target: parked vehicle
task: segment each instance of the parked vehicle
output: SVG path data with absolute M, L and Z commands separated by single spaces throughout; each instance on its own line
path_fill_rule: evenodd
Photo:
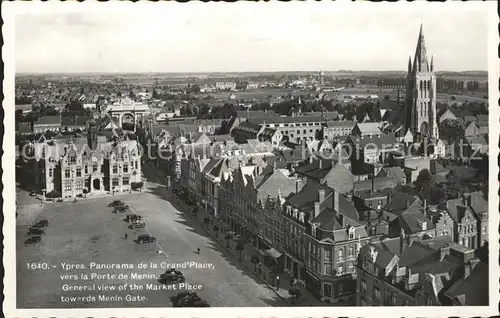
M 170 274 L 176 271 L 174 268 L 168 268 L 164 273 L 160 275 L 160 279 L 161 278 Z
M 31 191 L 30 194 L 30 196 L 34 197 L 38 195 L 37 194 L 35 191 Z
M 123 201 L 119 200 L 115 200 L 109 204 L 108 207 L 116 207 L 123 206 L 126 204 Z
M 25 242 L 25 244 L 33 244 L 37 243 L 41 241 L 41 236 L 40 236 L 36 235 L 38 236 L 33 236 L 28 238 Z
M 138 221 L 142 219 L 142 216 L 135 214 L 128 214 L 125 219 L 126 222 L 129 222 Z
M 210 307 L 210 306 L 206 300 L 201 299 L 201 300 L 196 301 L 189 307 Z
M 166 274 L 162 274 L 158 280 L 158 282 L 162 283 L 163 284 L 170 284 L 181 283 L 185 282 L 185 278 L 182 273 L 182 272 L 175 270 L 170 273 Z
M 134 229 L 143 228 L 147 225 L 146 224 L 145 222 L 141 222 L 135 221 L 137 222 L 134 222 L 127 227 L 130 229 Z
M 192 293 L 189 295 L 187 295 L 183 297 L 179 300 L 174 303 L 173 302 L 174 307 L 194 307 L 194 304 L 203 301 L 198 295 L 197 293 Z
M 120 207 L 115 207 L 113 212 L 116 213 L 122 213 L 127 212 L 129 211 L 128 206 L 118 206 Z
M 28 230 L 27 235 L 40 235 L 44 234 L 44 230 L 42 228 L 36 227 L 30 227 Z
M 138 236 L 138 238 L 134 241 L 139 244 L 155 242 L 156 240 L 156 238 L 152 236 L 147 234 L 145 234 Z
M 44 219 L 41 220 L 37 222 L 32 226 L 35 226 L 41 228 L 48 227 L 49 225 L 49 224 L 48 220 Z
M 172 302 L 172 303 L 176 303 L 185 297 L 195 294 L 197 294 L 193 292 L 183 291 L 184 292 L 180 292 L 170 298 Z

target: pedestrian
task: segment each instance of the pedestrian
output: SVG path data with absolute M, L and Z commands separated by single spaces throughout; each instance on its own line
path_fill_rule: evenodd
M 200 252 L 200 248 L 197 248 L 197 253 L 199 256 Z
M 126 233 L 125 232 L 124 238 L 127 239 L 128 238 L 128 234 Z
M 276 280 L 277 290 L 279 290 L 280 286 L 280 281 L 279 276 L 276 276 Z

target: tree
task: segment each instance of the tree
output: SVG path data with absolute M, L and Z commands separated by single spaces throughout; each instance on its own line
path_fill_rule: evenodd
M 430 199 L 430 192 L 434 185 L 434 178 L 428 169 L 424 169 L 422 170 L 421 170 L 415 182 L 415 187 L 417 192 L 418 192 L 421 199 L 428 200 Z
M 244 244 L 242 242 L 238 242 L 236 246 L 236 250 L 239 251 L 239 257 L 241 261 L 242 259 L 242 252 L 244 249 Z

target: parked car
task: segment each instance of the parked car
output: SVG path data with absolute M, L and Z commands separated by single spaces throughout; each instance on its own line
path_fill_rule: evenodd
M 115 200 L 109 204 L 108 207 L 114 207 L 123 206 L 126 204 L 123 201 L 119 200 Z
M 142 219 L 142 216 L 135 214 L 128 214 L 125 219 L 126 222 L 129 222 L 138 221 Z
M 134 241 L 139 244 L 155 242 L 156 240 L 156 238 L 152 236 L 147 234 L 145 234 L 138 236 L 138 238 Z
M 193 305 L 197 302 L 202 301 L 202 300 L 198 295 L 197 293 L 190 293 L 192 294 L 183 297 L 179 300 L 174 303 L 173 302 L 174 307 L 193 307 Z
M 163 284 L 170 284 L 181 283 L 185 282 L 185 278 L 182 272 L 175 270 L 170 273 L 166 274 L 162 274 L 158 280 L 158 282 L 162 283 Z
M 113 212 L 116 213 L 120 213 L 127 212 L 129 211 L 128 206 L 118 206 L 120 207 L 115 207 Z
M 44 219 L 43 219 L 39 221 L 34 224 L 34 226 L 41 228 L 48 227 L 49 225 L 49 224 L 48 220 Z
M 35 227 L 30 227 L 28 230 L 27 235 L 40 235 L 44 234 L 44 232 L 43 228 Z
M 177 271 L 173 268 L 168 268 L 164 273 L 160 275 L 160 279 L 161 278 L 170 274 L 171 273 Z
M 146 224 L 145 222 L 134 222 L 127 227 L 130 229 L 134 229 L 143 228 L 147 225 Z
M 171 298 L 172 303 L 176 303 L 182 299 L 183 298 L 197 293 L 192 292 L 184 291 L 178 293 L 174 296 L 171 296 L 170 300 Z
M 196 301 L 189 307 L 210 307 L 210 306 L 206 300 L 201 299 Z
M 36 235 L 36 236 L 29 237 L 25 242 L 25 244 L 33 244 L 37 243 L 41 241 L 41 236 Z

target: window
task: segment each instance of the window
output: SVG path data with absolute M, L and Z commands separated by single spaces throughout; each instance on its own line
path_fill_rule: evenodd
M 84 167 L 85 174 L 88 174 L 88 167 L 86 164 Z
M 52 178 L 53 176 L 53 169 L 51 168 L 50 167 L 48 173 L 49 171 L 49 177 Z
M 123 166 L 123 172 L 126 173 L 128 172 L 128 164 L 125 163 Z
M 65 169 L 65 178 L 70 178 L 70 170 L 69 169 Z
M 331 258 L 331 251 L 329 250 L 325 250 L 325 260 L 330 260 Z
M 338 258 L 340 261 L 343 257 L 343 251 L 344 250 L 340 249 L 338 251 Z
M 322 296 L 327 297 L 331 297 L 331 285 L 325 283 L 324 286 L 323 294 L 325 294 Z
M 81 177 L 81 173 L 82 171 L 80 167 L 79 166 L 76 170 L 76 175 L 77 177 Z
M 113 178 L 112 181 L 112 186 L 115 187 L 119 185 L 119 179 L 117 178 Z
M 83 180 L 77 180 L 75 185 L 75 189 L 78 190 L 82 190 L 83 188 Z
M 349 247 L 348 252 L 348 256 L 351 257 L 352 257 L 354 252 L 354 248 L 353 247 Z
M 367 289 L 367 285 L 365 280 L 361 280 L 361 283 L 360 288 L 362 293 L 366 293 Z
M 324 273 L 326 275 L 331 275 L 331 266 L 330 264 L 326 264 L 324 268 L 325 268 Z
M 396 305 L 397 301 L 396 295 L 393 291 L 391 294 L 391 301 L 392 305 Z
M 341 282 L 338 286 L 338 294 L 342 294 L 343 292 L 343 285 Z
M 374 287 L 373 292 L 373 300 L 376 302 L 380 302 L 380 289 L 379 289 L 376 287 Z
M 337 268 L 337 275 L 342 275 L 343 273 L 343 265 L 339 265 Z
M 99 165 L 95 164 L 93 166 L 93 172 L 97 172 L 98 170 L 98 166 Z
M 115 164 L 112 169 L 114 174 L 117 174 L 118 172 L 118 166 Z
M 65 192 L 66 191 L 71 191 L 72 189 L 72 185 L 70 181 L 66 181 L 64 185 Z
M 129 185 L 129 177 L 123 177 L 123 185 Z

